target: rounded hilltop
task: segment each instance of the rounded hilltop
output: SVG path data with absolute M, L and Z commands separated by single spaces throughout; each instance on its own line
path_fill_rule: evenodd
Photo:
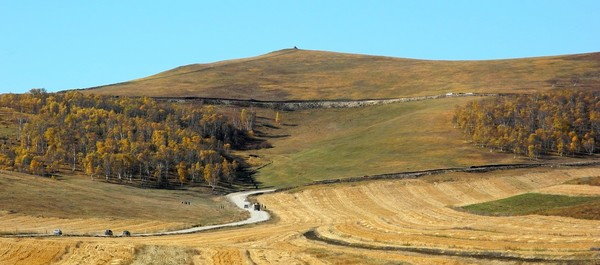
M 589 87 L 600 83 L 599 78 L 594 78 L 600 71 L 600 53 L 499 60 L 465 61 L 422 60 L 308 50 L 290 48 L 276 51 L 259 56 L 204 64 L 193 64 L 179 67 L 146 77 L 125 82 L 81 90 L 86 93 L 105 94 L 125 96 L 180 97 L 196 97 L 267 100 L 323 100 L 346 99 L 381 99 L 445 94 L 449 92 L 498 93 L 526 93 L 573 86 L 574 81 L 578 87 Z

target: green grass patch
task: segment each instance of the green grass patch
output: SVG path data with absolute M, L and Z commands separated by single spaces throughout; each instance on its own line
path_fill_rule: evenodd
M 472 213 L 484 215 L 506 216 L 535 214 L 564 216 L 577 218 L 592 219 L 599 219 L 598 211 L 600 204 L 600 197 L 581 197 L 560 195 L 556 195 L 533 193 L 528 193 L 499 200 L 477 204 L 475 204 L 461 207 Z M 587 212 L 582 209 L 592 210 L 595 208 L 595 213 L 585 215 L 581 215 Z
M 351 109 L 326 109 L 306 110 L 282 113 L 284 124 L 275 128 L 265 126 L 257 129 L 267 135 L 280 135 L 285 137 L 266 138 L 274 147 L 269 149 L 255 150 L 248 152 L 264 159 L 264 165 L 272 160 L 272 164 L 260 169 L 256 178 L 266 186 L 286 187 L 304 184 L 317 180 L 351 177 L 397 172 L 498 163 L 519 163 L 524 161 L 513 158 L 512 154 L 493 153 L 466 143 L 459 130 L 453 128 L 451 120 L 455 106 L 474 99 L 464 98 L 449 98 Z M 262 112 L 259 116 L 274 119 L 274 113 Z

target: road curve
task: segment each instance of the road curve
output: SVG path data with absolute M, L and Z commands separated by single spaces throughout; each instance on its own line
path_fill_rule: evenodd
M 163 232 L 140 234 L 136 234 L 132 236 L 156 236 L 167 235 L 182 234 L 193 233 L 201 231 L 219 228 L 237 226 L 261 222 L 266 221 L 270 219 L 270 214 L 264 210 L 256 211 L 251 207 L 245 208 L 244 205 L 249 204 L 247 201 L 247 197 L 251 195 L 261 194 L 265 193 L 274 192 L 276 189 L 263 189 L 261 190 L 257 190 L 245 191 L 233 193 L 226 195 L 227 198 L 238 207 L 249 212 L 250 216 L 248 219 L 240 221 L 229 223 L 205 226 L 194 227 L 186 229 Z

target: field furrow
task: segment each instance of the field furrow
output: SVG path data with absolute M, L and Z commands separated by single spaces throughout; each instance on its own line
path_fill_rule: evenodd
M 133 259 L 133 264 L 143 264 L 144 257 L 150 257 L 154 260 L 168 260 L 177 257 L 199 264 L 384 264 L 404 262 L 419 264 L 512 264 L 534 260 L 559 260 L 582 259 L 587 262 L 598 258 L 598 253 L 589 249 L 600 247 L 600 221 L 538 215 L 494 217 L 470 214 L 455 207 L 493 200 L 534 191 L 574 193 L 578 190 L 591 195 L 597 191 L 594 187 L 574 187 L 562 183 L 575 178 L 600 175 L 600 168 L 561 168 L 555 169 L 521 170 L 482 174 L 458 173 L 421 179 L 399 180 L 381 180 L 356 183 L 313 186 L 258 196 L 257 200 L 273 213 L 275 220 L 267 223 L 189 234 L 154 237 L 104 238 L 59 237 L 43 239 L 24 238 L 20 239 L 0 238 L 0 263 L 20 264 L 76 264 L 79 260 L 89 264 L 126 264 Z M 91 220 L 76 220 L 73 224 L 88 225 L 91 230 L 103 230 Z M 2 220 L 23 221 L 11 214 L 5 213 Z M 152 227 L 152 222 L 128 225 L 134 228 Z M 315 240 L 304 235 L 311 230 L 324 240 Z M 497 255 L 509 256 L 509 260 L 497 259 Z

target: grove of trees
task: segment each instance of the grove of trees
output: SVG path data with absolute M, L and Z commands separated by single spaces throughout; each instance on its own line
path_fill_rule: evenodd
M 214 188 L 219 182 L 233 182 L 240 171 L 240 164 L 230 153 L 231 149 L 243 148 L 247 141 L 252 139 L 249 135 L 253 125 L 252 114 L 244 110 L 237 121 L 217 113 L 213 106 L 192 107 L 176 103 L 160 102 L 144 97 L 138 98 L 85 95 L 79 92 L 47 93 L 43 90 L 36 89 L 26 94 L 10 94 L 0 95 L 0 107 L 11 109 L 20 115 L 13 121 L 17 127 L 15 139 L 5 137 L 0 140 L 0 166 L 4 169 L 40 175 L 52 174 L 61 170 L 81 170 L 92 178 L 102 177 L 108 180 L 121 180 L 162 187 L 169 185 L 204 182 Z
M 457 107 L 453 121 L 455 125 L 461 128 L 467 140 L 471 141 L 479 146 L 501 151 L 512 152 L 517 156 L 524 155 L 533 158 L 537 158 L 542 155 L 549 155 L 570 156 L 587 154 L 591 155 L 598 152 L 600 143 L 600 92 L 596 91 L 570 90 L 564 90 L 543 94 L 508 96 L 496 97 L 472 102 L 462 107 Z

